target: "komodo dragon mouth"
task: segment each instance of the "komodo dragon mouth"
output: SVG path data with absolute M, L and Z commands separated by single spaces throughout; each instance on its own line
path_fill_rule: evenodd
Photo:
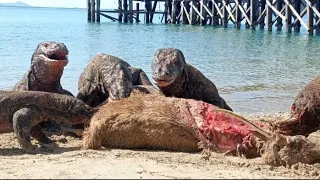
M 68 63 L 68 51 L 64 44 L 54 43 L 44 43 L 42 49 L 41 47 L 42 52 L 40 52 L 35 56 L 37 56 L 36 58 L 43 61 L 48 65 L 53 66 L 66 66 Z
M 175 81 L 176 77 L 168 79 L 166 78 L 159 78 L 153 77 L 152 80 L 153 78 L 153 83 L 157 85 L 159 87 L 165 87 L 170 85 Z
M 43 54 L 38 55 L 39 59 L 43 60 L 45 61 L 47 65 L 51 65 L 53 66 L 55 65 L 64 66 L 68 64 L 68 57 L 66 52 L 62 50 L 59 50 L 55 51 L 51 54 L 47 55 Z

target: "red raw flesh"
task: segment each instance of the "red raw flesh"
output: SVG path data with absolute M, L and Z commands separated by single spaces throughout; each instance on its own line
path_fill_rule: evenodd
M 253 135 L 250 131 L 252 128 L 240 121 L 235 117 L 226 113 L 213 111 L 213 110 L 218 108 L 218 107 L 205 103 L 201 101 L 196 102 L 190 102 L 192 109 L 198 111 L 195 113 L 201 114 L 203 118 L 202 120 L 203 122 L 196 121 L 198 125 L 199 130 L 202 136 L 208 141 L 207 143 L 211 146 L 213 145 L 215 149 L 221 152 L 225 152 L 231 150 L 236 150 L 238 144 L 247 145 L 251 145 L 253 139 Z M 256 123 L 258 126 L 263 128 L 263 125 Z M 196 109 L 193 109 L 194 105 L 196 105 Z

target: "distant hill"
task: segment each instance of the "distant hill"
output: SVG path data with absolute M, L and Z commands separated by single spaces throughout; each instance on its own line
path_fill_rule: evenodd
M 14 3 L 0 3 L 0 6 L 9 6 L 24 7 L 31 7 L 31 6 L 25 3 L 18 1 Z

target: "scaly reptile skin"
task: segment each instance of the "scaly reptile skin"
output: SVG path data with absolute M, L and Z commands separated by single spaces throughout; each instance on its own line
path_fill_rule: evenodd
M 32 129 L 38 125 L 41 122 L 47 121 L 49 119 L 54 119 L 59 122 L 69 124 L 67 125 L 85 124 L 89 122 L 93 112 L 92 108 L 87 105 L 82 101 L 72 96 L 54 93 L 30 91 L 19 92 L 17 91 L 0 91 L 0 118 L 1 124 L 0 129 L 0 133 L 6 133 L 14 131 L 23 150 L 27 152 L 32 152 L 34 148 L 30 141 L 30 135 L 41 142 L 41 139 L 31 133 Z
M 180 98 L 188 98 L 203 101 L 219 107 L 225 109 L 232 111 L 232 109 L 228 106 L 223 98 L 219 96 L 218 90 L 215 85 L 198 70 L 194 67 L 186 63 L 183 53 L 179 49 L 171 48 L 161 48 L 156 51 L 152 64 L 153 78 L 154 82 L 165 95 L 169 97 L 173 96 Z
M 115 100 L 125 98 L 129 96 L 131 92 L 135 85 L 143 85 L 152 86 L 152 84 L 144 72 L 144 71 L 138 68 L 132 67 L 125 61 L 121 59 L 111 55 L 101 53 L 97 55 L 92 59 L 83 72 L 80 77 L 78 84 L 78 93 L 77 97 L 92 107 L 95 107 L 107 100 Z

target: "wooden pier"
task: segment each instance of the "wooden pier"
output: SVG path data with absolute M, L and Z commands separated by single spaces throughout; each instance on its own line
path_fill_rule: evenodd
M 144 14 L 144 23 L 153 23 L 154 14 L 158 14 L 162 15 L 161 23 L 200 25 L 222 26 L 227 27 L 230 22 L 237 28 L 241 28 L 241 22 L 245 20 L 245 27 L 252 29 L 260 28 L 270 31 L 274 28 L 278 31 L 285 29 L 287 33 L 296 32 L 300 32 L 300 28 L 305 28 L 309 34 L 320 33 L 320 0 L 118 0 L 118 8 L 113 10 L 106 10 L 100 9 L 100 0 L 87 0 L 88 17 L 88 21 L 93 22 L 100 22 L 100 15 L 112 20 L 127 23 L 141 23 L 140 14 Z M 164 7 L 162 11 L 156 10 L 160 3 Z M 109 15 L 117 13 L 117 18 Z M 141 1 L 145 6 L 144 8 L 140 7 Z

